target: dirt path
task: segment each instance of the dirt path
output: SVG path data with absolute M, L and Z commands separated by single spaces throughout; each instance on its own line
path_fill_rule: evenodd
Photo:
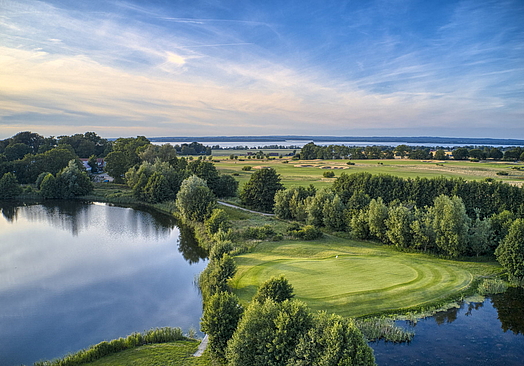
M 220 204 L 229 207 L 234 208 L 252 213 L 257 214 L 259 214 L 265 216 L 274 216 L 274 214 L 260 212 L 251 210 L 241 207 L 231 204 L 220 201 L 217 202 Z
M 206 349 L 208 344 L 208 335 L 206 334 L 204 338 L 202 340 L 197 350 L 193 355 L 193 357 L 200 357 Z

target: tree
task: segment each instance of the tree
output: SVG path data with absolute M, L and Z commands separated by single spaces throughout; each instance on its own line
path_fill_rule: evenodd
M 220 360 L 224 359 L 228 341 L 232 336 L 236 329 L 243 312 L 243 310 L 236 295 L 226 292 L 221 291 L 216 293 L 209 298 L 205 305 L 201 323 L 201 330 L 207 334 L 209 339 L 209 348 L 212 354 Z
M 466 148 L 461 147 L 457 148 L 452 151 L 453 157 L 456 160 L 464 160 L 468 158 L 469 156 L 469 150 Z
M 71 160 L 66 168 L 63 169 L 57 176 L 57 181 L 60 192 L 60 198 L 68 199 L 74 197 L 89 194 L 93 190 L 93 186 L 86 172 L 81 170 L 78 166 L 75 160 Z
M 229 342 L 227 350 L 228 366 L 268 366 L 285 365 L 295 354 L 295 348 L 300 338 L 312 325 L 312 316 L 305 304 L 297 301 L 285 301 L 281 303 L 268 300 L 262 303 L 252 302 L 244 314 L 238 325 L 237 329 Z
M 40 193 L 43 199 L 56 199 L 60 198 L 60 193 L 59 189 L 58 184 L 55 177 L 50 173 L 47 173 L 47 174 L 43 179 L 40 185 Z
M 253 298 L 253 301 L 263 302 L 270 299 L 276 302 L 281 302 L 292 299 L 294 297 L 293 288 L 291 284 L 287 280 L 283 275 L 279 277 L 273 277 L 262 284 Z
M 26 155 L 31 153 L 32 151 L 31 147 L 23 143 L 15 143 L 8 145 L 5 149 L 4 153 L 8 161 L 12 161 L 21 159 Z
M 388 216 L 388 208 L 384 203 L 381 197 L 376 198 L 371 200 L 367 210 L 367 217 L 369 228 L 370 234 L 382 241 L 386 241 L 387 237 L 386 236 L 387 227 L 385 222 Z
M 338 315 L 321 312 L 314 316 L 313 321 L 313 325 L 300 339 L 297 345 L 295 354 L 292 360 L 285 365 L 290 366 L 296 366 L 317 365 L 321 366 L 338 365 L 357 365 L 362 366 L 375 364 L 373 352 L 364 339 L 360 331 L 351 319 L 344 318 Z
M 9 172 L 4 174 L 0 180 L 0 200 L 12 199 L 22 193 L 22 189 L 18 183 L 16 176 L 13 173 Z
M 227 231 L 231 227 L 231 223 L 227 214 L 224 210 L 220 209 L 214 209 L 210 217 L 205 220 L 204 224 L 207 232 L 211 235 L 215 234 L 220 230 Z
M 88 162 L 89 168 L 90 166 L 91 173 L 95 174 L 98 173 L 98 168 L 99 170 L 97 158 L 95 155 L 91 155 L 89 158 Z
M 434 200 L 434 205 L 430 210 L 432 214 L 433 222 L 433 229 L 436 235 L 435 240 L 437 247 L 445 253 L 454 257 L 465 253 L 468 241 L 468 233 L 470 224 L 470 220 L 466 213 L 466 210 L 462 199 L 456 196 L 450 197 L 441 195 Z
M 328 189 L 323 189 L 316 192 L 315 196 L 313 196 L 307 200 L 307 209 L 306 207 L 307 215 L 307 223 L 314 226 L 318 227 L 322 227 L 324 224 L 324 208 L 326 204 L 330 204 L 334 199 L 334 195 L 332 191 Z
M 435 151 L 434 158 L 436 160 L 446 160 L 449 158 L 443 149 L 440 149 Z
M 499 263 L 504 267 L 510 276 L 518 281 L 522 281 L 524 278 L 524 219 L 520 218 L 514 220 L 507 235 L 496 249 L 495 254 Z
M 488 253 L 489 249 L 491 246 L 492 237 L 492 233 L 490 225 L 490 220 L 488 219 L 481 220 L 478 216 L 472 223 L 470 228 L 469 239 L 469 247 L 472 252 L 477 256 Z
M 412 212 L 406 207 L 402 205 L 395 205 L 397 206 L 389 207 L 388 216 L 385 222 L 387 228 L 386 235 L 390 242 L 394 245 L 400 248 L 407 248 L 411 246 L 413 238 L 411 226 L 414 220 Z
M 328 229 L 336 231 L 343 231 L 345 228 L 345 206 L 338 195 L 336 194 L 331 202 L 326 201 L 322 210 L 323 216 L 323 220 L 324 224 Z
M 113 151 L 106 156 L 105 161 L 106 164 L 104 170 L 112 177 L 113 177 L 116 183 L 123 183 L 123 177 L 125 173 L 129 170 L 130 166 L 126 157 L 125 153 L 121 151 Z
M 204 180 L 194 175 L 191 176 L 183 181 L 180 190 L 177 194 L 176 205 L 181 215 L 187 220 L 203 222 L 211 213 L 216 203 L 215 197 Z
M 223 174 L 218 177 L 218 179 L 214 193 L 219 197 L 233 197 L 237 196 L 237 194 L 239 183 L 233 176 L 227 174 Z
M 148 180 L 146 185 L 143 189 L 143 194 L 146 201 L 150 203 L 158 203 L 174 199 L 173 192 L 169 186 L 168 182 L 164 175 L 157 171 L 155 171 Z
M 253 173 L 249 181 L 244 185 L 240 195 L 241 202 L 245 205 L 253 209 L 271 213 L 273 210 L 275 194 L 283 188 L 280 177 L 273 168 L 263 168 Z

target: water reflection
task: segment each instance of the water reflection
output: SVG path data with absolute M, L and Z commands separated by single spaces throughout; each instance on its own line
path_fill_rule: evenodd
M 200 249 L 191 247 L 191 232 L 183 230 L 183 239 L 172 217 L 131 209 L 99 204 L 84 204 L 77 202 L 47 203 L 43 205 L 24 206 L 2 205 L 0 220 L 0 334 L 0 365 L 30 364 L 42 358 L 49 359 L 73 352 L 103 340 L 117 338 L 133 332 L 161 326 L 180 326 L 186 331 L 191 327 L 198 329 L 201 307 L 200 295 L 194 285 L 194 278 L 205 266 L 205 253 Z
M 402 344 L 387 343 L 382 341 L 369 343 L 375 352 L 377 362 L 379 366 L 430 365 L 488 365 L 521 366 L 524 355 L 524 288 L 511 288 L 504 294 L 496 295 L 482 302 L 470 303 L 463 303 L 460 307 L 437 313 L 432 317 L 420 320 L 415 324 L 407 322 L 398 322 L 400 326 L 411 327 L 416 335 L 411 342 Z
M 208 254 L 206 250 L 199 246 L 195 238 L 194 234 L 194 230 L 190 227 L 186 225 L 181 224 L 179 225 L 180 235 L 178 239 L 178 249 L 182 254 L 185 260 L 189 262 L 190 264 L 197 263 L 201 260 L 207 258 Z
M 501 326 L 504 332 L 510 331 L 517 335 L 518 334 L 524 334 L 524 289 L 520 288 L 510 288 L 503 294 L 499 294 L 492 296 L 491 300 L 494 308 L 497 309 L 498 317 L 501 323 Z

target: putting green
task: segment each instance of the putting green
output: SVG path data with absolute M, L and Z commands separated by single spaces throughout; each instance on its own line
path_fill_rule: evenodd
M 340 239 L 336 238 L 336 245 L 328 240 L 317 244 L 293 242 L 279 244 L 271 243 L 260 244 L 254 252 L 235 257 L 240 269 L 231 284 L 242 301 L 248 302 L 262 283 L 273 276 L 284 275 L 293 286 L 297 298 L 305 302 L 314 310 L 324 310 L 342 315 L 355 317 L 415 307 L 437 302 L 467 288 L 473 279 L 472 273 L 459 262 L 438 259 L 421 254 L 403 253 L 373 244 Z

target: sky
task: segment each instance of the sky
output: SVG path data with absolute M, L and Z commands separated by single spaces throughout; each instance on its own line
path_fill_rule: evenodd
M 0 140 L 22 131 L 31 131 L 46 136 L 68 135 L 92 131 L 104 137 L 303 135 L 336 136 L 415 136 L 524 138 L 524 0 L 482 0 L 449 1 L 405 0 L 348 1 L 200 0 L 99 0 L 81 1 L 59 0 L 0 0 Z

